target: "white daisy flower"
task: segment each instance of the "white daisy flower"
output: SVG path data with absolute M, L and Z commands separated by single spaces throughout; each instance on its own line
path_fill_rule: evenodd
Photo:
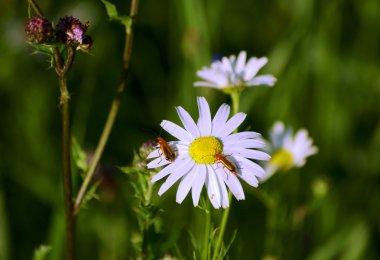
M 147 165 L 148 169 L 166 166 L 150 181 L 155 182 L 167 176 L 169 176 L 160 188 L 158 194 L 161 195 L 165 192 L 176 182 L 181 179 L 177 192 L 176 201 L 181 204 L 191 189 L 194 207 L 198 205 L 201 192 L 204 184 L 206 185 L 208 196 L 214 208 L 225 208 L 229 206 L 228 192 L 226 186 L 230 189 L 237 200 L 245 199 L 244 192 L 240 183 L 238 177 L 254 187 L 258 186 L 258 177 L 263 177 L 265 173 L 262 167 L 248 159 L 267 160 L 271 157 L 266 152 L 255 150 L 266 146 L 259 133 L 249 131 L 237 133 L 232 133 L 245 120 L 246 114 L 239 113 L 228 119 L 230 112 L 230 105 L 222 104 L 212 120 L 209 105 L 204 97 L 198 97 L 199 118 L 196 124 L 186 110 L 181 107 L 176 107 L 177 112 L 184 127 L 183 128 L 172 122 L 164 120 L 160 126 L 179 141 L 168 142 L 177 155 L 173 161 L 166 160 L 159 147 L 146 158 L 156 158 Z M 224 163 L 216 158 L 223 157 Z
M 269 86 L 273 86 L 276 81 L 275 77 L 271 75 L 264 75 L 256 76 L 258 72 L 269 60 L 265 57 L 259 58 L 251 57 L 246 64 L 246 57 L 247 55 L 245 51 L 241 51 L 237 58 L 233 55 L 228 58 L 224 56 L 221 61 L 216 61 L 211 64 L 211 67 L 203 67 L 203 69 L 197 72 L 197 75 L 205 81 L 194 82 L 194 86 L 199 86 L 223 89 L 228 88 L 241 88 L 259 85 Z
M 312 145 L 313 141 L 312 139 L 308 137 L 308 132 L 304 129 L 300 129 L 293 138 L 292 129 L 286 129 L 282 122 L 276 122 L 272 128 L 270 135 L 271 147 L 271 151 L 272 157 L 265 167 L 266 173 L 265 177 L 261 179 L 262 181 L 266 180 L 272 176 L 277 170 L 281 170 L 286 171 L 292 168 L 299 168 L 303 166 L 306 162 L 306 158 L 318 152 L 318 148 Z

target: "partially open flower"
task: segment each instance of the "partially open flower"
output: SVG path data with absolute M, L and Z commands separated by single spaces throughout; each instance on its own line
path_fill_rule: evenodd
M 204 81 L 195 82 L 194 86 L 217 88 L 227 93 L 236 91 L 240 91 L 247 87 L 259 85 L 268 86 L 273 86 L 277 79 L 271 75 L 264 75 L 256 76 L 259 71 L 269 60 L 265 57 L 260 58 L 252 57 L 246 62 L 247 55 L 245 51 L 241 51 L 237 58 L 233 54 L 229 57 L 224 57 L 220 60 L 214 61 L 210 67 L 204 67 L 196 74 Z
M 270 152 L 272 157 L 265 167 L 266 175 L 260 180 L 263 181 L 269 179 L 275 172 L 279 170 L 286 171 L 292 168 L 299 168 L 303 166 L 306 162 L 306 158 L 318 152 L 318 148 L 312 145 L 313 141 L 308 135 L 307 130 L 301 129 L 293 136 L 292 130 L 286 128 L 282 122 L 276 122 L 273 127 L 270 134 L 270 144 L 271 150 Z
M 58 41 L 67 44 L 71 44 L 76 46 L 84 44 L 87 46 L 91 47 L 92 43 L 92 39 L 85 34 L 89 26 L 89 22 L 84 24 L 79 21 L 80 20 L 71 16 L 66 16 L 59 19 L 57 24 L 55 33 Z
M 27 39 L 30 42 L 39 44 L 51 41 L 53 38 L 54 34 L 51 22 L 44 17 L 35 16 L 37 17 L 33 17 L 26 23 L 25 28 Z

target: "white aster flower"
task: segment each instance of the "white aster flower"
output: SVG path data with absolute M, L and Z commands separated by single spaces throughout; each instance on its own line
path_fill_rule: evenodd
M 206 185 L 208 196 L 214 208 L 229 207 L 227 185 L 237 200 L 243 200 L 245 196 L 238 177 L 254 187 L 258 186 L 258 177 L 263 177 L 265 173 L 262 167 L 248 159 L 267 160 L 271 157 L 266 153 L 255 149 L 262 148 L 266 146 L 259 133 L 249 131 L 237 133 L 231 133 L 245 120 L 246 114 L 239 113 L 228 119 L 230 112 L 230 105 L 222 104 L 212 120 L 209 105 L 204 97 L 198 97 L 199 118 L 197 124 L 183 107 L 175 107 L 184 127 L 183 128 L 172 122 L 164 120 L 160 126 L 179 141 L 168 142 L 177 155 L 172 163 L 165 159 L 159 147 L 146 158 L 156 158 L 146 166 L 150 168 L 165 166 L 151 181 L 155 182 L 167 176 L 166 180 L 160 188 L 158 194 L 161 195 L 165 192 L 176 182 L 181 179 L 177 192 L 176 201 L 180 204 L 192 189 L 193 206 L 197 206 L 203 186 Z M 227 166 L 216 159 L 221 155 L 233 169 L 229 170 Z
M 312 145 L 313 141 L 312 139 L 308 137 L 308 133 L 306 129 L 301 129 L 293 136 L 291 129 L 286 129 L 282 122 L 276 122 L 272 128 L 270 135 L 271 151 L 272 158 L 267 164 L 265 168 L 266 173 L 265 177 L 261 179 L 262 181 L 266 180 L 272 176 L 277 170 L 281 170 L 286 171 L 292 168 L 299 168 L 303 166 L 306 162 L 306 158 L 318 152 L 318 148 Z
M 265 57 L 259 58 L 251 57 L 246 64 L 246 57 L 247 55 L 245 51 L 241 51 L 237 58 L 233 55 L 228 58 L 224 56 L 221 61 L 216 61 L 211 64 L 211 67 L 203 67 L 203 69 L 197 72 L 197 75 L 205 81 L 194 82 L 194 86 L 199 86 L 223 89 L 230 88 L 232 89 L 237 88 L 241 89 L 247 87 L 258 85 L 273 86 L 276 81 L 275 77 L 271 75 L 264 75 L 256 76 L 258 72 L 269 60 Z

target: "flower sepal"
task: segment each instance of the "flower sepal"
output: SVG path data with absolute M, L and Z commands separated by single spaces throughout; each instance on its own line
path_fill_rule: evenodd
M 228 86 L 224 88 L 219 89 L 222 91 L 222 92 L 228 95 L 239 94 L 244 91 L 247 87 L 245 86 L 234 86 L 228 87 Z

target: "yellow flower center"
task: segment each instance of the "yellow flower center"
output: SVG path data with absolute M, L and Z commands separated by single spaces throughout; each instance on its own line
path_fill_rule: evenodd
M 269 163 L 272 164 L 276 165 L 278 168 L 285 171 L 290 169 L 293 165 L 294 161 L 293 155 L 288 151 L 284 149 L 280 149 L 276 151 L 275 151 L 272 156 Z
M 215 155 L 217 154 L 221 154 L 223 150 L 223 147 L 221 142 L 216 138 L 212 136 L 208 136 L 204 137 L 200 137 L 194 140 L 191 144 L 189 150 L 190 155 L 194 161 L 198 164 L 213 164 L 216 160 Z

